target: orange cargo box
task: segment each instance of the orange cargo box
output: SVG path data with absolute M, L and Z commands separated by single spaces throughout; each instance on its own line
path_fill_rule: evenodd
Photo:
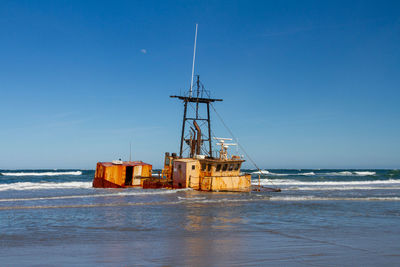
M 143 186 L 143 180 L 147 178 L 152 177 L 152 165 L 145 163 L 141 161 L 114 161 L 112 162 L 98 162 L 96 168 L 95 177 L 93 181 L 93 187 L 100 188 L 114 188 L 135 187 L 139 187 Z

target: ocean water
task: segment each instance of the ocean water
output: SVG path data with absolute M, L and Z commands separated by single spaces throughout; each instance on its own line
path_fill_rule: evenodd
M 400 262 L 400 170 L 264 170 L 260 175 L 260 185 L 281 188 L 282 192 L 221 193 L 198 192 L 190 190 L 97 189 L 90 186 L 95 172 L 91 170 L 0 170 L 0 258 L 2 266 L 69 265 L 130 266 L 336 266 L 398 266 Z M 258 171 L 244 170 L 252 174 L 254 186 L 259 184 Z

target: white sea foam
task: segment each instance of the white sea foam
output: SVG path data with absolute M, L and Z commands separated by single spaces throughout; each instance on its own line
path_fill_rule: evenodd
M 243 202 L 266 201 L 289 201 L 293 202 L 298 201 L 370 201 L 400 201 L 400 197 L 327 197 L 305 196 L 271 196 L 271 197 L 239 199 L 212 199 L 194 200 L 193 203 L 206 204 L 237 202 Z M 38 205 L 30 206 L 12 206 L 0 207 L 0 210 L 29 209 L 38 209 L 61 208 L 80 208 L 84 207 L 87 208 L 102 207 L 125 206 L 134 206 L 157 205 L 178 205 L 182 203 L 182 201 L 163 201 L 161 202 L 128 202 L 106 203 L 84 204 L 58 205 L 48 205 L 42 206 Z
M 153 191 L 148 190 L 142 191 L 132 191 L 128 189 L 124 189 L 124 192 L 106 193 L 96 194 L 78 195 L 56 196 L 43 197 L 25 198 L 10 198 L 0 199 L 0 202 L 26 201 L 51 200 L 72 199 L 86 198 L 107 197 L 133 196 L 140 195 L 151 195 L 170 194 L 174 194 L 181 191 L 186 191 L 189 189 L 178 189 L 172 190 L 164 189 Z
M 376 172 L 366 171 L 356 171 L 354 172 L 356 175 L 363 176 L 369 176 L 376 175 Z
M 273 196 L 268 199 L 271 201 L 400 201 L 400 197 L 326 197 L 304 196 L 283 196 L 281 197 L 277 196 Z
M 316 174 L 313 172 L 309 172 L 307 173 L 299 173 L 299 175 L 309 176 L 313 176 Z
M 337 176 L 353 176 L 354 174 L 352 172 L 348 171 L 343 171 L 341 172 L 334 172 L 324 173 L 324 175 Z
M 376 172 L 370 171 L 353 171 L 355 172 L 347 171 L 343 171 L 339 172 L 334 172 L 320 173 L 320 175 L 327 176 L 371 176 L 376 175 Z
M 326 197 L 304 196 L 272 196 L 267 198 L 259 199 L 225 199 L 227 198 L 221 199 L 213 199 L 197 200 L 192 202 L 199 203 L 216 203 L 239 202 L 249 202 L 261 200 L 272 201 L 400 201 L 400 197 Z
M 22 190 L 28 190 L 49 189 L 64 189 L 85 188 L 91 188 L 92 186 L 92 182 L 81 182 L 75 181 L 73 182 L 59 182 L 61 183 L 53 182 L 34 183 L 32 182 L 21 182 L 5 184 L 0 184 L 0 191 L 15 190 L 21 191 Z
M 400 186 L 393 186 L 389 187 L 387 186 L 333 186 L 319 187 L 321 186 L 317 186 L 313 187 L 291 187 L 285 188 L 285 191 L 291 190 L 308 191 L 333 191 L 352 190 L 400 190 Z
M 70 171 L 66 172 L 2 172 L 1 174 L 4 176 L 51 176 L 70 175 L 82 175 L 82 171 Z
M 333 172 L 317 173 L 313 172 L 309 172 L 301 173 L 303 172 L 295 173 L 278 173 L 270 172 L 266 170 L 261 170 L 263 171 L 256 171 L 251 173 L 254 174 L 258 174 L 274 176 L 313 176 L 317 175 L 322 176 L 371 176 L 376 175 L 376 172 L 370 171 L 353 171 L 355 172 L 349 171 Z
M 396 184 L 400 185 L 400 180 L 398 179 L 383 180 L 361 181 L 302 181 L 286 179 L 280 179 L 266 180 L 264 179 L 260 181 L 262 185 L 272 185 L 270 184 L 279 185 L 298 185 L 313 186 L 318 185 L 322 186 L 327 185 L 325 186 L 332 185 L 339 185 L 343 186 L 354 185 L 369 185 L 390 184 Z M 255 178 L 252 182 L 254 184 L 258 184 L 258 182 Z
M 252 172 L 252 174 L 270 174 L 270 172 L 266 170 L 262 170 L 258 171 Z
M 259 179 L 261 180 L 261 184 L 271 184 L 271 183 L 275 184 L 279 184 L 294 183 L 299 182 L 298 180 L 286 179 Z M 253 179 L 252 182 L 254 184 L 258 184 L 258 179 Z
M 92 182 L 81 182 L 75 181 L 73 182 L 40 182 L 36 183 L 32 182 L 21 182 L 5 184 L 0 184 L 0 191 L 15 190 L 19 191 L 26 190 L 35 190 L 58 189 L 85 189 L 92 188 Z M 128 190 L 124 192 L 117 193 L 117 195 L 132 194 L 141 194 L 143 192 L 138 192 L 128 191 L 129 189 L 124 190 Z M 177 189 L 169 191 L 176 192 L 188 190 L 191 189 Z M 150 193 L 153 191 L 145 191 L 143 194 Z
M 296 174 L 289 174 L 281 173 L 283 174 L 279 173 L 275 173 L 269 172 L 268 175 L 273 176 L 285 176 L 298 175 Z

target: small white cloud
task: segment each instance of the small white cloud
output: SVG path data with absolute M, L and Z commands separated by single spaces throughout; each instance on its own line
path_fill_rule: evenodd
M 142 52 L 140 53 L 146 54 L 148 52 L 146 51 L 148 50 L 144 49 L 139 50 Z

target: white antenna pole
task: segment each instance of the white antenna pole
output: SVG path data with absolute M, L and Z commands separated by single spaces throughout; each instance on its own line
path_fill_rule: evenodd
M 197 35 L 198 24 L 196 24 L 195 38 L 194 47 L 193 61 L 192 68 L 191 82 L 190 87 L 190 98 L 192 95 L 193 80 L 194 74 L 195 58 L 196 51 Z

